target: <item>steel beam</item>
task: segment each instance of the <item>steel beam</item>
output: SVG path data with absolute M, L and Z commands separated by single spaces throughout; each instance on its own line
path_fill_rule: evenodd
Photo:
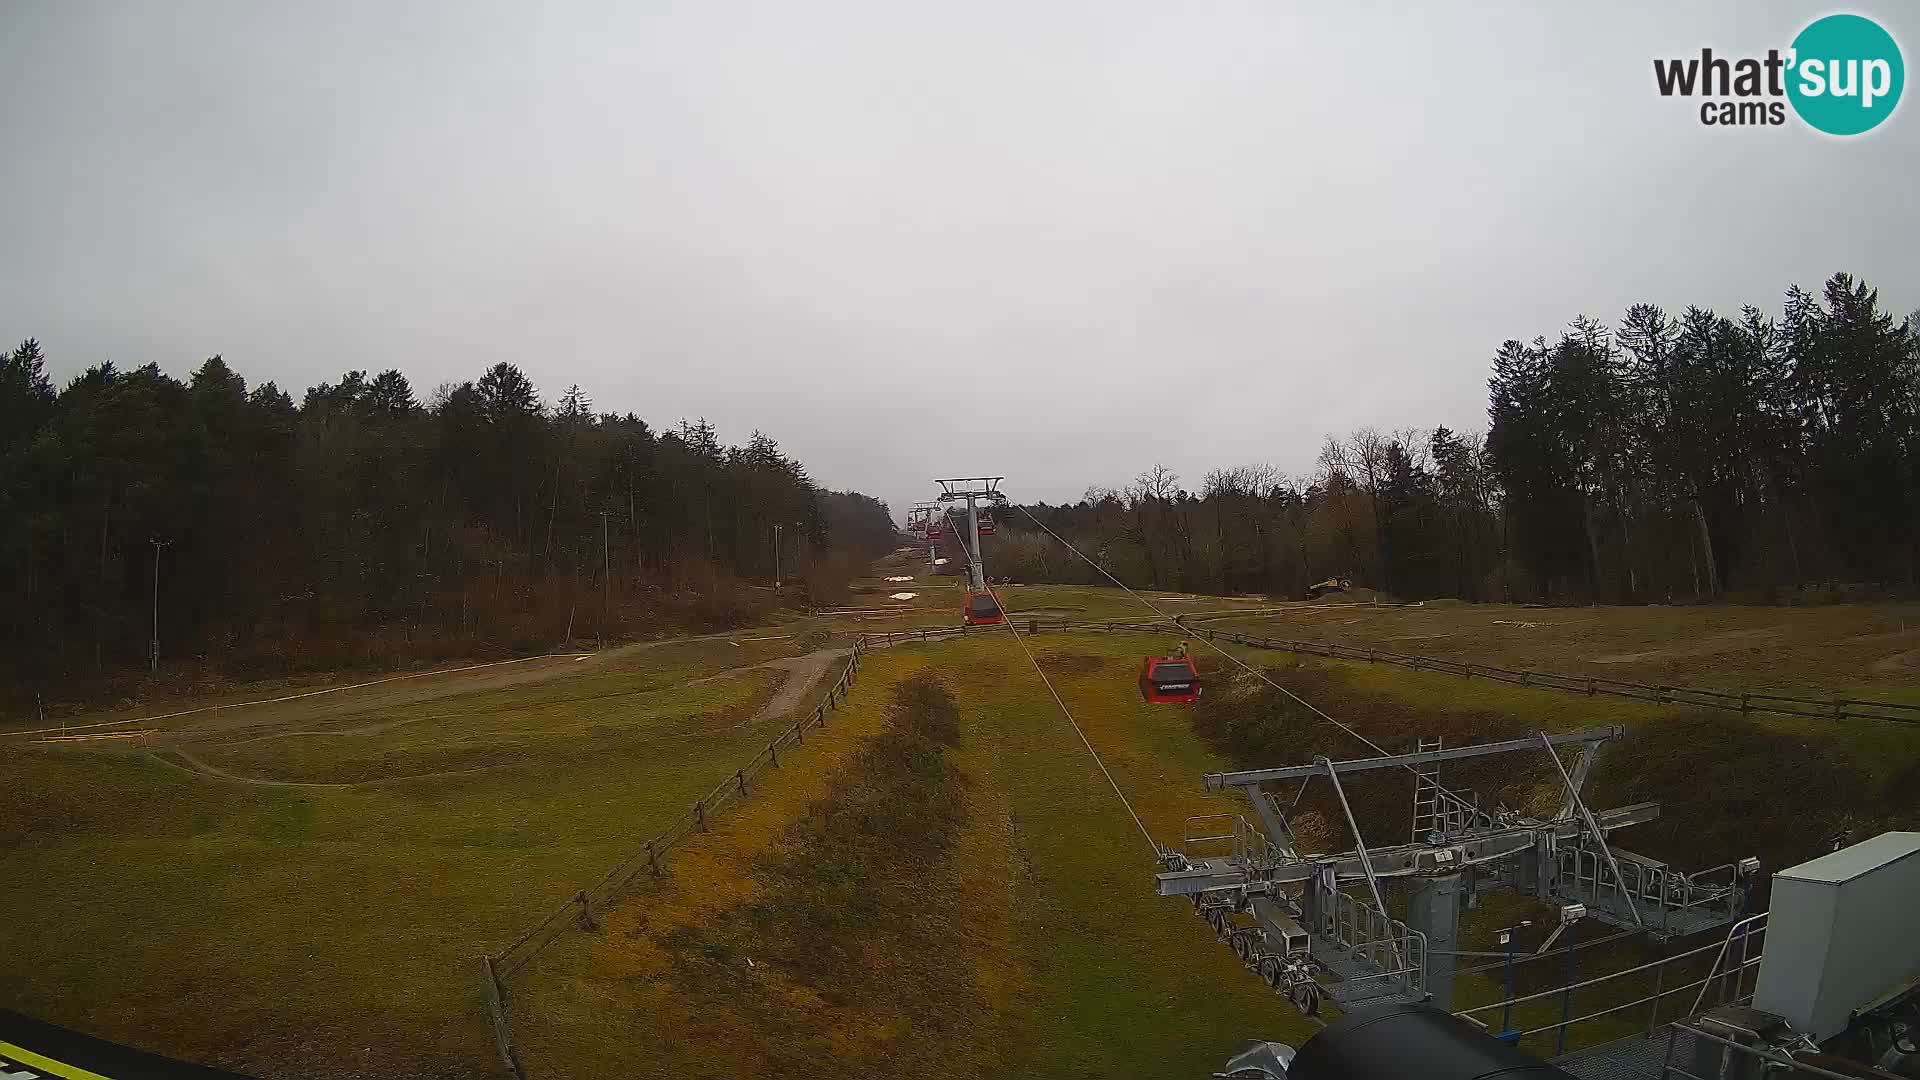
M 1328 763 L 1223 773 L 1206 774 L 1205 781 L 1206 790 L 1218 791 L 1233 787 L 1244 787 L 1280 780 L 1300 779 L 1325 772 L 1348 773 L 1469 759 L 1498 754 L 1540 749 L 1540 739 L 1529 738 L 1437 750 Z M 1625 727 L 1610 726 L 1546 736 L 1548 745 L 1555 746 L 1577 743 L 1596 744 L 1625 736 Z
M 1453 873 L 1463 869 L 1532 851 L 1538 838 L 1572 839 L 1587 829 L 1580 819 L 1568 819 L 1484 834 L 1445 845 L 1407 844 L 1367 851 L 1368 861 L 1375 877 L 1399 878 Z M 1157 874 L 1157 893 L 1162 896 L 1188 896 L 1213 890 L 1251 888 L 1262 893 L 1307 882 L 1328 867 L 1338 879 L 1361 880 L 1367 875 L 1358 853 L 1349 852 L 1329 856 L 1309 857 L 1271 869 L 1255 870 L 1217 859 L 1199 861 L 1192 869 Z M 1599 828 L 1609 830 L 1652 821 L 1659 817 L 1659 804 L 1646 802 L 1594 813 Z
M 1607 841 L 1605 833 L 1581 799 L 1577 785 L 1569 775 L 1545 732 L 1540 732 L 1538 737 L 1565 784 L 1568 798 L 1578 810 L 1615 877 L 1616 888 L 1624 892 L 1626 884 L 1618 863 Z M 1637 927 L 1644 927 L 1645 923 L 1640 913 L 1638 904 L 1631 901 L 1629 896 L 1629 909 Z M 1599 891 L 1599 882 L 1595 881 L 1596 896 Z
M 1252 802 L 1257 815 L 1270 841 L 1289 858 L 1298 858 L 1296 839 L 1289 825 L 1268 792 L 1262 786 L 1254 785 L 1246 790 L 1246 795 Z
M 1392 918 L 1380 891 L 1376 874 L 1357 822 L 1340 782 L 1338 773 L 1330 760 L 1323 756 L 1315 759 L 1317 764 L 1324 767 L 1348 822 L 1354 839 L 1355 851 L 1377 911 L 1384 917 Z

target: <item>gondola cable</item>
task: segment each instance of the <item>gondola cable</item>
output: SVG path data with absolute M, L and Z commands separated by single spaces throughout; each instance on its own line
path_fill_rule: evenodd
M 1386 750 L 1351 726 L 1338 720 L 1218 645 L 1205 635 L 1199 635 L 1197 640 L 1317 716 L 1346 732 L 1382 756 L 1389 756 Z M 1166 621 L 1183 631 L 1187 629 L 1174 617 L 1128 586 L 1037 518 L 1024 506 L 1016 506 L 1030 521 L 1103 576 Z M 1464 804 L 1472 805 L 1466 800 L 1436 783 L 1435 787 Z M 1401 766 L 1411 772 L 1419 773 L 1411 766 Z
M 1058 707 L 1088 751 L 1094 762 L 1153 851 L 1157 859 L 1162 853 L 1162 849 L 1152 836 L 1064 701 L 1011 619 L 1003 622 L 1039 676 Z M 997 605 L 1001 601 L 990 585 L 985 585 Z

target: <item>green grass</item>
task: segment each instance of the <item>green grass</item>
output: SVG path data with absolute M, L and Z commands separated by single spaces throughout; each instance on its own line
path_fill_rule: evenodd
M 477 956 L 501 948 L 577 889 L 597 879 L 758 750 L 778 723 L 736 725 L 772 688 L 769 672 L 707 682 L 690 692 L 606 695 L 634 684 L 657 685 L 670 671 L 611 672 L 460 702 L 452 712 L 368 738 L 321 736 L 252 743 L 229 751 L 204 750 L 223 765 L 307 779 L 432 771 L 480 747 L 492 770 L 344 789 L 255 787 L 194 776 L 139 754 L 0 749 L 9 783 L 0 787 L 0 941 L 13 969 L 43 974 L 0 984 L 0 1004 L 101 1036 L 262 1076 L 466 1076 L 487 1073 L 492 1049 L 480 1001 Z M 339 719 L 348 725 L 410 719 L 408 708 Z M 449 701 L 423 703 L 417 712 L 448 713 Z M 725 730 L 700 734 L 700 716 Z
M 1920 703 L 1920 605 L 1905 602 L 1797 607 L 1733 606 L 1548 608 L 1450 604 L 1412 608 L 1332 603 L 1283 605 L 1278 613 L 1209 620 L 1206 625 L 1274 637 L 1349 644 L 1493 665 L 1726 690 L 1837 692 Z
M 853 762 L 823 777 L 811 755 L 746 806 L 772 823 L 801 821 L 780 841 L 726 824 L 690 847 L 705 860 L 624 901 L 601 935 L 570 935 L 537 965 L 515 1013 L 531 1066 L 564 1075 L 717 1076 L 773 1074 L 804 1060 L 806 1075 L 893 1075 L 891 1052 L 910 1051 L 952 1076 L 1159 1077 L 1216 1065 L 1251 1037 L 1300 1040 L 1313 1028 L 1241 966 L 1184 901 L 1154 897 L 1152 852 L 1010 635 L 873 653 L 843 716 L 857 726 L 878 729 L 894 685 L 932 665 L 960 707 L 959 743 L 947 756 L 959 768 L 966 809 L 958 835 L 915 856 L 935 860 L 902 880 L 872 866 L 852 871 L 872 888 L 847 904 L 867 925 L 846 927 L 808 915 L 807 858 L 834 881 L 849 870 L 843 847 L 819 845 L 816 821 L 869 832 L 852 850 L 866 851 L 916 820 L 912 809 L 845 816 L 885 779 Z M 1141 642 L 1116 636 L 1039 638 L 1042 660 L 1120 785 L 1155 836 L 1178 843 L 1187 815 L 1237 809 L 1230 799 L 1204 792 L 1200 776 L 1223 765 L 1188 730 L 1184 709 L 1141 703 L 1132 682 Z M 814 979 L 786 953 L 781 927 L 793 919 L 824 927 L 815 942 L 823 952 L 853 951 L 829 978 Z M 957 995 L 908 995 L 896 1004 L 936 1013 L 902 1020 L 893 1007 L 841 1007 L 868 994 L 901 992 L 903 967 L 973 988 Z M 943 798 L 931 782 L 919 797 Z
M 340 788 L 260 787 L 210 779 L 140 753 L 0 749 L 0 905 L 11 914 L 0 940 L 13 969 L 45 974 L 0 985 L 0 1005 L 160 1051 L 269 1076 L 478 1075 L 494 1069 L 476 963 L 624 857 L 765 743 L 772 725 L 748 722 L 776 681 L 764 671 L 671 690 L 676 683 L 819 645 L 821 634 L 955 624 L 961 590 L 938 583 L 868 581 L 849 607 L 904 607 L 902 619 L 815 616 L 784 627 L 619 654 L 537 683 L 355 708 L 343 699 L 187 745 L 199 761 L 241 776 Z M 1248 1038 L 1300 1041 L 1313 1029 L 1242 967 L 1183 901 L 1155 898 L 1150 848 L 1009 634 L 997 632 L 870 654 L 851 700 L 743 804 L 674 855 L 668 879 L 643 884 L 607 914 L 601 934 L 566 933 L 514 986 L 515 1031 L 537 1076 L 777 1074 L 784 1032 L 806 1031 L 810 1064 L 841 1062 L 849 1076 L 910 1046 L 966 1075 L 1064 1077 L 1185 1075 L 1216 1065 Z M 1732 728 L 1701 726 L 1700 713 L 1351 662 L 1311 661 L 1297 674 L 1308 697 L 1394 750 L 1435 729 L 1455 737 L 1621 723 L 1643 738 L 1608 752 L 1595 787 L 1611 798 L 1657 797 L 1702 818 L 1695 840 L 1729 859 L 1776 813 L 1824 827 L 1837 808 L 1871 828 L 1920 803 L 1920 727 L 1770 717 Z M 1910 678 L 1882 662 L 1908 651 L 1901 605 L 1792 609 L 1375 609 L 1351 605 L 1243 622 L 1261 634 L 1341 641 L 1497 663 L 1707 685 L 1817 686 L 1920 699 Z M 757 923 L 804 914 L 790 878 L 811 854 L 807 821 L 882 837 L 894 813 L 863 817 L 856 794 L 883 781 L 859 756 L 887 726 L 893 685 L 931 670 L 959 706 L 959 741 L 941 750 L 966 807 L 954 831 L 867 911 L 873 952 L 860 955 L 858 925 L 830 928 L 845 953 L 829 977 L 807 973 L 791 946 L 745 977 Z M 1168 635 L 1072 633 L 1028 639 L 1091 742 L 1155 838 L 1177 846 L 1189 815 L 1245 812 L 1240 799 L 1204 792 L 1202 774 L 1240 764 L 1231 745 L 1196 734 L 1194 709 L 1141 703 L 1133 685 L 1139 657 L 1175 641 Z M 1118 590 L 1040 585 L 1002 593 L 1015 618 L 1142 619 L 1147 613 Z M 961 987 L 930 1015 L 856 1005 L 907 964 L 930 964 Z M 1360 757 L 1365 747 L 1320 728 L 1262 745 L 1284 765 L 1321 751 Z M 1466 922 L 1469 949 L 1526 906 L 1493 894 Z M 1628 966 L 1639 952 L 1614 945 L 1582 954 L 1582 973 Z M 1224 665 L 1196 645 L 1212 703 L 1230 686 Z M 1498 971 L 1465 978 L 1461 1001 L 1494 1000 Z M 1539 776 L 1488 777 L 1521 800 Z M 1576 1012 L 1590 1011 L 1630 986 L 1576 996 Z M 1286 654 L 1234 648 L 1251 664 L 1286 666 Z M 1405 788 L 1382 785 L 1376 799 L 1404 814 Z M 1529 1025 L 1558 1016 L 1557 1001 L 1520 1012 Z M 1557 980 L 1558 961 L 1541 960 L 1527 979 Z M 1629 1030 L 1645 1018 L 1631 1015 L 1587 1035 Z M 1345 829 L 1321 824 L 1329 846 L 1346 847 Z
M 604 754 L 644 760 L 670 748 L 674 741 L 702 738 L 748 723 L 778 681 L 771 672 L 756 672 L 682 688 L 662 688 L 662 674 L 610 672 L 528 688 L 469 695 L 355 718 L 352 724 L 333 723 L 315 731 L 249 736 L 193 752 L 213 766 L 242 775 L 297 782 L 341 783 L 405 777 L 428 773 L 527 765 L 530 754 L 544 765 L 555 759 L 587 761 Z
M 1300 1039 L 1313 1029 L 1242 966 L 1183 901 L 1154 896 L 1152 851 L 1013 641 L 1002 638 L 947 647 L 940 655 L 948 670 L 970 672 L 956 691 L 993 752 L 989 775 L 1011 806 L 1021 866 L 1018 937 L 1034 989 L 1019 1017 L 1008 1074 L 1055 1077 L 1183 1075 L 1221 1062 L 1249 1038 Z M 1133 683 L 1147 640 L 1127 637 L 1042 635 L 1031 643 L 1092 744 L 1150 832 L 1163 843 L 1179 845 L 1187 816 L 1240 811 L 1235 799 L 1205 792 L 1201 777 L 1225 766 L 1191 734 L 1185 708 L 1144 704 Z

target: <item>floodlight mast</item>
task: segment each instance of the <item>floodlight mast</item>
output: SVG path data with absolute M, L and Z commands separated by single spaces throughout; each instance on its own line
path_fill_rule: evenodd
M 943 503 L 965 499 L 967 505 L 969 534 L 967 542 L 971 589 L 977 593 L 986 589 L 986 576 L 984 570 L 984 557 L 979 543 L 978 499 L 986 499 L 1002 504 L 1006 499 L 997 486 L 1004 476 L 936 479 L 944 491 L 936 498 Z

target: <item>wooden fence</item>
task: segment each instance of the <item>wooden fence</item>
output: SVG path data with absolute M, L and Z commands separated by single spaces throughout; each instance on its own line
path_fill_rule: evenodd
M 694 835 L 706 831 L 719 813 L 749 796 L 756 781 L 767 769 L 780 767 L 783 754 L 789 756 L 805 745 L 808 731 L 823 728 L 855 682 L 864 652 L 883 643 L 858 638 L 848 662 L 821 701 L 734 773 L 701 798 L 666 829 L 590 887 L 582 889 L 504 949 L 481 957 L 483 985 L 497 1052 L 504 1068 L 521 1080 L 527 1076 L 514 1048 L 511 1034 L 509 981 L 568 928 L 595 929 L 602 911 L 643 874 L 654 878 L 666 873 L 668 852 Z M 935 631 L 935 636 L 947 636 L 947 632 Z
M 1631 698 L 1657 704 L 1696 706 L 1751 714 L 1762 713 L 1840 720 L 1865 720 L 1911 724 L 1920 723 L 1920 704 L 1865 700 L 1836 695 L 1822 698 L 1751 691 L 1733 692 L 1502 667 L 1344 644 L 1270 638 L 1188 625 L 1185 632 L 1214 642 L 1224 641 L 1248 647 L 1346 660 L 1391 664 L 1415 671 L 1434 671 L 1470 678 L 1483 678 L 1525 687 Z M 1049 631 L 1124 631 L 1166 634 L 1173 632 L 1165 622 L 1142 623 L 1129 621 L 1083 622 L 1020 619 L 1030 633 Z

